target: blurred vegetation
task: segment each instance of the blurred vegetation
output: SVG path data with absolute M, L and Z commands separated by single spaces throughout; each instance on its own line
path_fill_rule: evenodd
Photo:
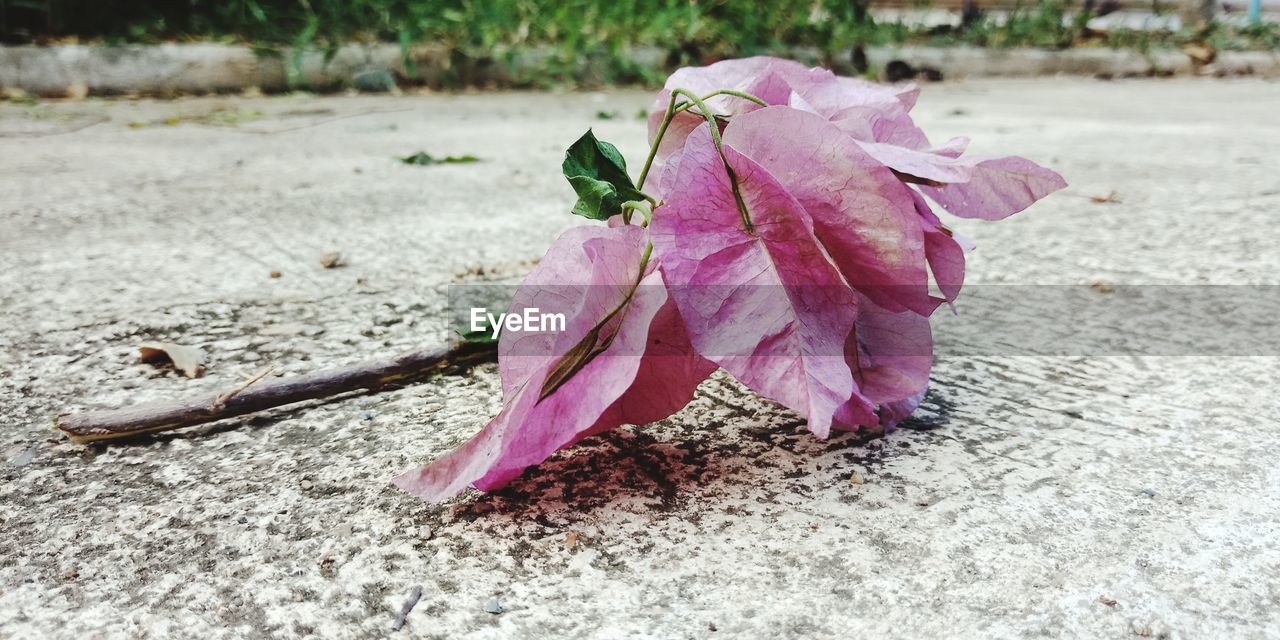
M 416 43 L 432 43 L 467 56 L 484 56 L 503 63 L 539 45 L 551 52 L 539 64 L 550 81 L 580 77 L 584 66 L 590 66 L 597 82 L 649 82 L 659 78 L 663 68 L 730 57 L 782 51 L 794 47 L 810 47 L 824 61 L 847 62 L 856 46 L 895 44 L 962 44 L 990 47 L 1038 47 L 1105 46 L 1145 49 L 1206 41 L 1221 49 L 1280 47 L 1280 26 L 1262 25 L 1241 30 L 1217 26 L 1195 33 L 1119 30 L 1096 34 L 1085 27 L 1092 13 L 1056 0 L 1029 0 L 1027 6 L 995 20 L 976 13 L 966 16 L 963 26 L 914 29 L 898 24 L 877 24 L 866 12 L 863 0 L 175 0 L 0 0 L 0 35 L 6 42 L 95 41 L 108 43 L 210 40 L 248 43 L 265 51 L 288 47 L 330 50 L 344 42 L 396 42 L 406 49 Z M 656 64 L 639 64 L 631 54 L 635 47 L 655 47 L 666 56 Z

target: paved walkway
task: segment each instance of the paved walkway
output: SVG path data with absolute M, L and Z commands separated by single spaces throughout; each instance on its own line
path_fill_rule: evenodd
M 445 284 L 520 276 L 571 219 L 571 193 L 558 174 L 562 149 L 589 126 L 635 161 L 643 153 L 642 93 L 591 95 L 512 94 L 383 98 L 209 98 L 162 102 L 90 102 L 0 107 L 0 563 L 0 637 L 388 637 L 411 592 L 422 591 L 399 636 L 444 638 L 969 637 L 1277 637 L 1280 629 L 1280 417 L 1277 358 L 983 357 L 942 359 L 921 415 L 882 441 L 815 440 L 792 415 L 719 376 L 705 385 L 689 409 L 660 424 L 615 432 L 557 458 L 502 492 L 443 507 L 420 503 L 385 484 L 391 476 L 461 443 L 497 410 L 500 392 L 495 369 L 125 446 L 86 448 L 62 442 L 48 426 L 54 412 L 209 392 L 271 365 L 288 374 L 414 349 L 438 339 Z M 972 134 L 977 150 L 1021 153 L 1062 171 L 1073 187 L 1005 223 L 956 225 L 980 245 L 971 258 L 971 283 L 1277 283 L 1280 125 L 1275 83 L 1202 80 L 1117 82 L 1047 80 L 927 86 L 918 117 L 935 139 Z M 148 339 L 200 345 L 208 355 L 208 376 L 190 381 L 134 362 L 133 349 Z M 415 167 L 395 159 L 417 151 L 483 157 L 479 164 Z M 341 251 L 348 266 L 324 270 L 318 260 L 328 251 Z

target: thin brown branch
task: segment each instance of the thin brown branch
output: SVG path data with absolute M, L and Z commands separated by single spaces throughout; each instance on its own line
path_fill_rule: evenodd
M 324 398 L 359 390 L 370 391 L 393 385 L 399 385 L 447 368 L 463 368 L 496 359 L 496 344 L 457 343 L 449 346 L 415 352 L 392 359 L 368 362 L 344 368 L 266 382 L 255 381 L 248 385 L 241 384 L 213 395 L 176 401 L 155 402 L 117 409 L 58 415 L 55 426 L 75 442 L 80 443 L 126 438 L 202 424 L 262 411 L 304 401 Z
M 111 119 L 106 116 L 96 116 L 98 117 L 88 119 L 84 122 L 79 123 L 65 127 L 46 131 L 32 131 L 0 132 L 0 138 L 38 138 L 62 135 L 72 133 L 107 122 Z

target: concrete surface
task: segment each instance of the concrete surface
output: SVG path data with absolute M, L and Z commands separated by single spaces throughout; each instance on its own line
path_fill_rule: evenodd
M 176 94 L 234 93 L 255 88 L 275 93 L 294 87 L 328 89 L 361 86 L 361 74 L 389 74 L 408 84 L 438 87 L 446 83 L 474 86 L 510 86 L 519 79 L 536 75 L 557 51 L 548 47 L 533 47 L 515 52 L 489 51 L 461 60 L 445 46 L 417 46 L 409 52 L 414 66 L 408 68 L 397 45 L 347 45 L 339 48 L 330 60 L 322 50 L 306 50 L 296 58 L 289 50 L 275 56 L 263 55 L 246 46 L 205 43 L 115 46 L 75 45 L 0 47 L 0 90 L 52 97 L 134 94 L 168 96 Z M 1159 48 L 1149 51 L 1096 48 L 1053 50 L 1026 48 L 990 49 L 970 47 L 872 46 L 866 52 L 871 69 L 882 69 L 894 59 L 939 70 L 947 79 L 1057 75 L 1126 77 L 1153 74 L 1255 75 L 1266 78 L 1280 78 L 1280 51 L 1220 51 L 1210 67 L 1195 66 L 1184 52 Z M 667 52 L 653 47 L 636 47 L 630 53 L 638 65 L 661 69 Z M 849 74 L 847 56 L 825 61 L 816 49 L 796 48 L 791 56 L 809 63 L 823 62 Z M 595 74 L 593 60 L 579 59 L 577 75 L 590 84 Z
M 631 92 L 587 95 L 508 94 L 380 98 L 225 98 L 0 106 L 0 637 L 622 638 L 1280 637 L 1280 444 L 1277 357 L 982 357 L 942 359 L 919 417 L 882 440 L 814 439 L 794 416 L 720 376 L 705 384 L 690 407 L 663 423 L 613 432 L 555 458 L 502 492 L 439 506 L 421 503 L 386 484 L 394 474 L 442 454 L 477 430 L 498 409 L 499 384 L 493 367 L 389 392 L 193 430 L 127 446 L 75 447 L 48 428 L 54 413 L 212 391 L 264 369 L 293 373 L 411 349 L 436 340 L 448 283 L 519 276 L 573 218 L 558 169 L 563 148 L 589 126 L 636 162 L 643 152 L 643 124 L 633 116 L 649 96 Z M 924 90 L 917 116 L 934 138 L 972 134 L 977 150 L 1021 153 L 1063 171 L 1073 187 L 1004 223 L 955 225 L 979 244 L 969 271 L 972 283 L 1152 283 L 1277 284 L 1280 126 L 1276 85 L 1255 81 L 1113 81 L 1045 80 L 931 85 Z M 201 346 L 208 358 L 207 377 L 191 381 L 135 361 L 134 346 L 153 339 Z M 480 164 L 415 167 L 394 159 L 419 150 L 484 157 Z M 396 616 L 418 586 L 422 595 L 397 633 Z M 349 265 L 326 271 L 318 258 L 336 249 Z M 1092 202 L 1114 190 L 1120 203 Z

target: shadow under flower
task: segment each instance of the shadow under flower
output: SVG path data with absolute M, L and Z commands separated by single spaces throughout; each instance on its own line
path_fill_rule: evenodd
M 672 515 L 697 522 L 697 505 L 711 500 L 776 502 L 809 497 L 815 488 L 834 482 L 848 482 L 851 474 L 870 472 L 899 456 L 914 454 L 912 447 L 926 447 L 941 436 L 932 432 L 945 428 L 952 405 L 936 391 L 931 391 L 919 411 L 886 436 L 876 432 L 837 432 L 824 441 L 806 430 L 804 421 L 782 406 L 756 397 L 727 376 L 706 382 L 690 406 L 672 418 L 651 425 L 625 427 L 592 437 L 530 469 L 501 490 L 488 493 L 474 492 L 449 508 L 452 518 L 469 522 L 479 518 L 531 519 L 555 527 L 620 511 L 661 519 Z

